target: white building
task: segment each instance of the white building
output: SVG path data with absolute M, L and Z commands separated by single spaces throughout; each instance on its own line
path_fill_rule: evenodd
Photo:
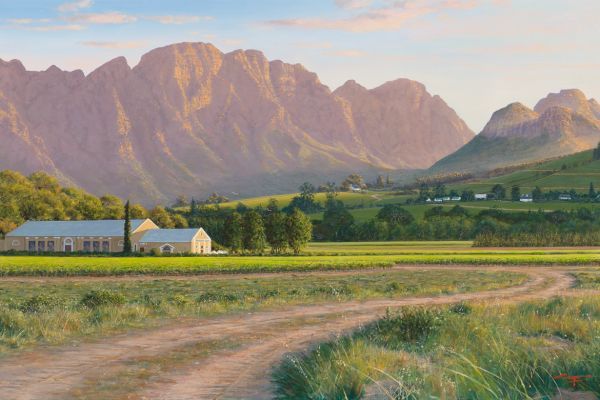
M 475 195 L 475 200 L 487 200 L 488 195 L 486 194 L 482 194 L 478 193 L 476 194 Z
M 528 203 L 533 202 L 533 198 L 529 194 L 525 194 L 520 197 L 520 202 Z

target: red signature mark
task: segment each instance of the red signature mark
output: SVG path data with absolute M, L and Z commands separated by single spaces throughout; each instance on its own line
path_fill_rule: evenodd
M 593 375 L 586 375 L 572 376 L 565 373 L 560 374 L 560 375 L 553 377 L 554 380 L 558 380 L 563 379 L 568 381 L 573 388 L 577 388 L 577 384 L 582 383 L 583 383 L 585 379 L 591 379 Z

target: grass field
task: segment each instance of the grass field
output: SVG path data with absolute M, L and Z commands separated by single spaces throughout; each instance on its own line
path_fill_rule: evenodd
M 109 334 L 128 328 L 147 328 L 166 321 L 165 319 L 183 317 L 201 317 L 294 304 L 313 304 L 325 302 L 457 293 L 507 287 L 522 283 L 527 277 L 520 273 L 492 271 L 455 271 L 450 278 L 445 270 L 433 271 L 388 271 L 343 275 L 251 276 L 227 277 L 207 279 L 90 280 L 10 281 L 0 281 L 0 352 L 38 343 L 61 343 L 72 337 Z
M 574 265 L 597 264 L 600 260 L 600 252 L 592 248 L 549 248 L 539 249 L 521 248 L 517 249 L 507 248 L 472 248 L 470 242 L 380 242 L 376 243 L 313 243 L 307 249 L 305 255 L 295 256 L 249 256 L 159 257 L 115 257 L 71 256 L 67 257 L 53 256 L 0 256 L 0 276 L 16 276 L 20 275 L 43 276 L 111 275 L 152 274 L 178 274 L 229 273 L 294 271 L 359 269 L 363 268 L 386 267 L 396 264 L 472 264 L 483 265 L 487 264 L 510 265 Z
M 564 379 L 553 379 L 561 374 L 589 376 L 577 387 L 600 395 L 600 296 L 590 296 L 579 299 L 556 298 L 550 301 L 509 305 L 477 305 L 461 304 L 441 309 L 404 309 L 352 334 L 329 343 L 325 343 L 306 353 L 289 357 L 273 374 L 278 386 L 278 398 L 285 399 L 307 398 L 347 399 L 374 398 L 399 399 L 548 399 L 557 393 L 558 388 L 568 389 L 570 383 Z

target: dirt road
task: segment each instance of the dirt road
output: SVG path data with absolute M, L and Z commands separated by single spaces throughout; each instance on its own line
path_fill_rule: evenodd
M 174 326 L 122 335 L 72 347 L 65 346 L 29 352 L 0 360 L 0 398 L 9 400 L 89 398 L 140 399 L 271 399 L 270 370 L 287 352 L 300 350 L 314 343 L 377 318 L 386 308 L 410 305 L 442 304 L 470 300 L 517 301 L 549 297 L 559 294 L 572 294 L 573 277 L 564 269 L 504 267 L 500 269 L 527 273 L 531 278 L 523 285 L 499 290 L 431 297 L 419 297 L 300 306 L 277 310 L 191 321 L 181 321 Z M 221 342 L 238 343 L 234 346 L 218 347 L 192 358 L 166 368 L 156 369 L 161 372 L 159 377 L 142 374 L 144 380 L 136 379 L 136 360 L 143 359 L 146 364 L 158 365 L 172 353 L 203 343 L 215 344 Z M 119 389 L 97 396 L 98 390 L 112 382 Z M 420 270 L 444 268 L 437 266 L 419 266 Z M 464 269 L 475 268 L 456 266 L 452 269 Z

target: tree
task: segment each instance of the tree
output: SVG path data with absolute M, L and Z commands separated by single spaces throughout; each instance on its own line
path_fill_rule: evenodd
M 593 155 L 592 159 L 595 160 L 600 160 L 600 141 L 597 146 L 593 151 Z
M 190 210 L 189 213 L 191 217 L 196 216 L 196 215 L 198 211 L 198 206 L 196 201 L 193 197 L 191 200 L 190 206 Z
M 393 183 L 390 178 L 389 173 L 386 177 L 386 179 L 385 186 L 387 187 L 392 186 Z
M 324 213 L 322 222 L 319 224 L 318 229 L 319 234 L 324 240 L 331 241 L 335 241 L 352 240 L 352 231 L 354 223 L 354 218 L 350 212 L 345 207 L 343 202 L 332 198 L 328 203 L 326 210 Z
M 174 226 L 174 228 L 181 229 L 190 227 L 189 226 L 188 222 L 182 215 L 178 214 L 173 214 L 172 216 L 171 214 L 171 219 Z
M 312 213 L 318 211 L 320 207 L 319 203 L 315 201 L 315 197 L 316 189 L 311 183 L 305 181 L 299 188 L 299 195 L 294 197 L 290 203 L 284 211 L 291 212 L 295 208 L 297 208 L 304 212 L 308 213 Z
M 267 241 L 271 248 L 271 252 L 274 254 L 278 254 L 285 250 L 287 244 L 286 221 L 286 216 L 279 210 L 276 199 L 271 199 L 265 211 L 265 230 Z
M 302 249 L 310 240 L 312 236 L 312 223 L 308 217 L 298 209 L 294 209 L 291 214 L 287 217 L 286 224 L 286 228 L 288 245 L 292 248 L 295 255 L 299 254 Z
M 385 185 L 384 177 L 382 175 L 378 175 L 377 178 L 376 183 L 376 187 L 379 188 L 383 188 Z
M 543 199 L 543 193 L 540 187 L 537 186 L 533 189 L 532 194 L 532 199 L 535 201 L 539 201 Z
M 434 196 L 437 198 L 441 198 L 446 196 L 446 189 L 444 184 L 440 183 L 438 184 L 437 184 L 434 190 Z
M 123 249 L 123 253 L 128 254 L 132 253 L 131 234 L 130 209 L 130 204 L 128 199 L 124 209 L 124 216 L 125 220 L 124 223 L 124 232 Z
M 110 219 L 119 219 L 123 218 L 123 204 L 121 200 L 117 197 L 113 195 L 105 195 L 100 198 L 104 212 L 103 213 L 103 218 Z
M 505 199 L 506 195 L 506 190 L 503 185 L 499 184 L 495 184 L 497 185 L 494 185 L 491 191 L 495 196 L 495 198 L 501 200 Z
M 358 187 L 362 189 L 366 189 L 366 185 L 362 176 L 358 174 L 351 174 L 342 182 L 341 189 L 343 191 L 349 191 L 351 187 L 353 185 Z
M 180 194 L 182 195 L 178 195 L 174 204 L 173 207 L 179 208 L 186 207 L 189 205 L 189 202 L 186 195 Z
M 148 212 L 142 205 L 138 204 L 134 204 L 130 206 L 130 218 L 133 219 L 143 219 L 147 218 L 148 214 Z
M 170 215 L 163 206 L 157 206 L 151 210 L 149 216 L 152 221 L 162 228 L 169 229 L 174 228 L 175 224 Z
M 225 246 L 229 248 L 231 252 L 236 253 L 243 249 L 243 236 L 242 223 L 243 225 L 242 216 L 238 212 L 234 212 L 227 217 L 224 230 L 224 242 Z
M 520 188 L 518 185 L 514 185 L 511 189 L 511 200 L 514 201 L 520 201 L 520 196 L 521 196 L 520 192 Z
M 250 210 L 244 214 L 243 221 L 243 240 L 244 248 L 254 253 L 262 253 L 265 247 L 266 243 L 265 229 L 261 215 L 256 210 Z
M 594 186 L 592 182 L 590 182 L 588 194 L 588 196 L 590 200 L 594 200 L 595 199 L 597 194 L 596 193 Z
M 386 204 L 378 213 L 376 218 L 387 223 L 392 226 L 399 225 L 408 225 L 414 222 L 414 218 L 412 214 L 403 208 L 398 205 L 394 204 Z
M 466 202 L 475 200 L 475 195 L 474 191 L 470 190 L 464 190 L 461 195 L 461 201 Z

